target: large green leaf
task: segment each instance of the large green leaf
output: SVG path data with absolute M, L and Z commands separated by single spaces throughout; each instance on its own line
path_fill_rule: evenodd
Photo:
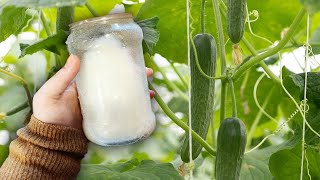
M 257 10 L 259 14 L 259 19 L 251 24 L 253 32 L 260 36 L 264 37 L 268 39 L 273 42 L 280 40 L 281 36 L 281 32 L 286 28 L 290 26 L 294 18 L 302 7 L 298 0 L 289 0 L 285 1 L 273 0 L 261 1 L 257 2 L 256 0 L 247 0 L 249 11 Z M 264 46 L 270 46 L 270 44 L 258 38 L 252 36 L 249 38 L 253 43 L 255 48 L 258 49 Z M 250 17 L 250 19 L 255 19 L 255 17 Z M 248 29 L 245 30 L 248 32 Z
M 187 63 L 187 55 L 186 10 L 186 2 L 181 0 L 176 1 L 158 0 L 148 0 L 141 8 L 137 18 L 142 19 L 156 16 L 160 19 L 158 27 L 161 35 L 159 43 L 155 46 L 155 52 L 159 53 L 165 57 L 176 62 Z M 247 0 L 248 6 L 250 10 L 257 10 L 259 13 L 259 19 L 251 24 L 253 31 L 259 35 L 267 38 L 274 42 L 275 41 L 280 39 L 280 34 L 284 28 L 289 27 L 302 5 L 296 0 L 289 0 L 284 3 L 284 2 L 276 0 L 260 1 L 258 4 L 256 0 Z M 206 1 L 206 26 L 207 32 L 211 33 L 216 39 L 217 36 L 211 1 Z M 199 13 L 200 11 L 200 1 L 196 1 L 192 0 L 192 8 L 191 8 L 193 19 L 193 25 L 195 28 L 194 35 L 200 31 Z M 247 38 L 253 44 L 256 49 L 265 48 L 271 45 L 258 38 L 252 36 L 246 33 Z M 226 47 L 226 53 L 230 55 L 232 50 L 231 43 L 228 43 Z M 223 21 L 224 29 L 225 31 L 225 18 L 223 17 Z M 225 33 L 225 40 L 229 39 Z M 246 48 L 241 48 L 246 52 Z
M 99 16 L 107 15 L 115 6 L 122 3 L 122 0 L 110 0 L 106 1 L 96 0 L 88 0 L 88 2 L 90 5 L 95 11 Z M 77 6 L 79 7 L 75 7 L 75 12 L 74 21 L 76 22 L 82 20 L 83 20 L 94 17 L 92 13 L 88 10 L 88 8 L 84 6 L 81 7 Z
M 186 19 L 186 10 L 185 1 L 180 0 L 176 1 L 158 0 L 149 0 L 144 3 L 139 12 L 136 19 L 142 19 L 149 18 L 155 16 L 159 17 L 158 29 L 160 32 L 160 40 L 155 47 L 155 52 L 160 54 L 167 58 L 176 62 L 183 63 L 187 63 L 187 56 Z M 199 17 L 200 1 L 194 1 L 192 8 L 192 14 L 194 18 L 194 26 L 196 29 L 193 35 L 199 32 Z M 212 12 L 211 1 L 207 1 L 208 6 L 207 11 L 208 14 L 207 19 L 207 31 L 215 35 L 214 21 L 213 19 Z
M 282 150 L 277 152 L 271 156 L 269 166 L 271 172 L 276 179 L 299 179 L 300 175 L 301 159 L 301 141 L 298 142 L 295 148 Z M 320 93 L 319 92 L 319 73 L 308 73 L 307 94 L 309 111 L 306 114 L 306 120 L 310 125 L 316 132 L 320 133 L 320 123 L 319 100 Z M 318 146 L 320 138 L 306 125 L 305 134 L 305 141 L 307 149 L 306 153 L 306 157 L 308 160 L 308 165 L 312 179 L 320 179 L 320 169 L 319 165 L 320 160 L 320 156 L 318 152 L 312 148 Z M 291 74 L 287 71 L 283 71 L 287 74 L 284 79 L 284 84 L 286 88 L 295 99 L 298 102 L 303 99 L 304 85 L 304 74 Z M 295 127 L 294 139 L 301 140 L 302 136 L 302 116 L 298 112 L 293 119 L 294 120 L 293 127 Z M 296 109 L 296 108 L 291 101 L 284 102 L 285 106 L 283 109 L 284 113 L 286 114 L 287 109 Z M 304 175 L 303 179 L 310 179 L 307 175 L 307 163 L 305 158 L 304 165 Z
M 292 137 L 289 141 L 278 145 L 275 145 L 271 146 L 245 154 L 242 166 L 241 173 L 241 178 L 239 179 L 248 180 L 269 180 L 273 179 L 268 165 L 270 156 L 276 152 L 282 150 L 282 149 L 286 149 L 294 147 L 295 144 L 297 144 L 297 140 L 293 138 Z
M 0 17 L 0 42 L 4 40 L 10 36 L 12 34 L 17 35 L 21 30 L 23 28 L 26 26 L 28 21 L 31 17 L 32 16 L 27 15 L 26 10 L 28 9 L 24 8 L 17 8 L 12 6 L 8 6 L 3 9 L 1 14 Z
M 276 179 L 287 180 L 299 179 L 300 177 L 301 159 L 301 144 L 298 144 L 297 146 L 292 149 L 285 149 L 277 152 L 270 157 L 269 167 L 272 174 Z M 311 148 L 307 148 L 305 156 L 303 176 L 303 179 L 309 179 L 308 174 L 307 167 L 308 167 L 311 177 L 311 179 L 319 179 L 320 177 L 320 154 L 315 149 Z M 306 159 L 308 160 L 308 165 L 306 160 Z
M 56 34 L 45 39 L 29 46 L 23 46 L 21 50 L 22 50 L 21 56 L 23 57 L 24 56 L 28 54 L 32 54 L 41 50 L 47 50 L 57 54 L 60 54 L 60 51 L 67 48 L 66 47 L 65 43 L 66 41 L 68 36 L 67 35 L 64 31 L 60 30 Z
M 118 163 L 110 165 L 82 165 L 82 167 L 79 175 L 78 176 L 79 180 L 85 179 L 83 180 L 91 180 L 104 179 L 113 180 L 117 179 L 126 180 L 139 180 L 143 179 L 162 180 L 164 179 L 169 180 L 177 180 L 182 179 L 174 168 L 172 164 L 168 163 L 162 164 L 155 163 L 154 161 L 148 160 L 144 160 L 140 162 L 135 159 L 122 163 Z
M 320 76 L 320 73 L 309 72 L 307 75 L 307 87 L 308 111 L 306 114 L 306 118 L 308 122 L 313 129 L 320 134 L 320 110 L 319 112 L 320 106 L 320 84 L 319 80 Z M 298 102 L 303 99 L 304 89 L 304 80 L 305 74 L 294 74 L 285 78 L 284 84 L 288 90 Z M 319 142 L 319 137 L 311 131 L 311 129 L 307 127 L 305 132 L 306 142 L 308 144 L 315 144 Z M 298 113 L 294 119 L 297 124 L 299 128 L 297 128 L 295 135 L 300 138 L 302 134 L 302 116 Z
M 308 103 L 313 103 L 319 107 L 320 109 L 320 82 L 319 80 L 320 76 L 320 72 L 314 73 L 316 72 L 310 72 L 308 73 L 307 74 L 307 95 Z M 302 101 L 303 97 L 304 88 L 305 80 L 305 74 L 299 74 L 295 75 L 292 75 L 290 76 L 297 87 L 299 87 L 300 91 L 300 98 Z
M 7 5 L 13 5 L 19 7 L 26 7 L 30 8 L 41 7 L 54 7 L 71 6 L 83 4 L 87 1 L 85 0 L 2 0 L 1 2 L 0 0 L 0 5 L 4 4 Z
M 159 40 L 159 35 L 160 37 L 159 31 L 156 30 L 156 29 L 159 19 L 158 17 L 153 17 L 151 18 L 135 22 L 141 27 L 141 28 L 143 32 L 143 48 L 145 53 L 153 54 L 153 49 L 156 44 Z
M 256 157 L 251 155 L 253 154 L 248 154 L 250 155 L 246 155 L 243 161 L 241 172 L 241 178 L 239 179 L 250 180 L 271 180 L 273 179 L 270 172 L 268 168 L 268 164 L 263 161 L 260 159 L 254 158 Z

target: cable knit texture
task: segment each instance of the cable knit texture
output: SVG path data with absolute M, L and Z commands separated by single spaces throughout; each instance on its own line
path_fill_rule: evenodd
M 84 134 L 81 130 L 69 127 L 43 123 L 33 116 L 32 116 L 28 125 L 17 132 L 18 138 L 11 142 L 9 156 L 0 169 L 0 180 L 66 180 L 75 179 L 80 169 L 80 162 L 87 151 L 87 146 L 88 142 Z

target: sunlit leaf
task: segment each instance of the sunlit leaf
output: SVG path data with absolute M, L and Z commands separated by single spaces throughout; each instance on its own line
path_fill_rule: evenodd
M 3 9 L 1 14 L 0 17 L 0 42 L 4 40 L 10 36 L 12 34 L 17 35 L 21 30 L 23 28 L 26 26 L 28 21 L 31 17 L 32 16 L 27 15 L 26 10 L 28 9 L 24 8 L 18 8 L 11 6 L 10 6 Z
M 88 2 L 99 16 L 103 16 L 108 14 L 115 6 L 116 5 L 118 5 L 122 3 L 122 0 L 110 0 L 106 1 L 96 0 L 88 0 Z M 82 7 L 77 6 L 76 8 L 75 6 L 75 12 L 74 21 L 76 22 L 82 20 L 95 17 L 93 15 L 86 6 L 80 6 Z
M 155 48 L 155 52 L 160 54 L 167 58 L 179 63 L 187 63 L 187 43 L 186 20 L 186 3 L 183 1 L 149 0 L 143 4 L 137 17 L 139 19 L 143 19 L 155 16 L 159 17 L 160 21 L 159 22 L 158 28 L 161 34 L 160 39 Z M 298 0 L 290 0 L 285 3 L 277 0 L 259 1 L 259 3 L 255 0 L 247 0 L 249 11 L 256 10 L 259 12 L 259 17 L 256 21 L 251 23 L 252 31 L 258 35 L 266 38 L 273 42 L 280 39 L 280 34 L 284 28 L 289 27 L 301 7 L 302 7 Z M 217 39 L 217 35 L 211 0 L 206 2 L 206 31 L 212 34 Z M 195 28 L 194 35 L 200 32 L 200 1 L 192 1 L 192 5 L 191 9 L 193 20 L 193 27 Z M 247 33 L 246 34 L 247 38 L 254 46 L 256 50 L 270 46 L 270 44 Z M 229 40 L 226 47 L 226 52 L 231 58 L 232 45 Z M 247 49 L 241 44 L 242 48 L 245 53 L 248 53 Z M 225 33 L 225 18 L 222 16 Z M 227 33 L 225 35 L 225 42 L 228 38 Z M 255 17 L 251 17 L 251 19 L 255 19 Z M 249 33 L 248 29 L 245 30 Z

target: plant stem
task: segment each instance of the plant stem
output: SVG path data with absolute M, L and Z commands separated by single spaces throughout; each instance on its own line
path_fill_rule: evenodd
M 200 19 L 201 23 L 201 32 L 204 33 L 205 33 L 205 1 L 207 0 L 201 0 L 201 15 Z
M 19 76 L 9 72 L 0 68 L 0 72 L 17 80 L 20 81 L 26 93 L 28 99 L 28 103 L 32 111 L 32 97 L 30 92 L 28 88 L 27 82 L 22 78 Z
M 229 81 L 232 97 L 232 103 L 233 117 L 237 117 L 237 108 L 236 97 L 235 93 L 234 86 L 232 79 L 229 79 Z
M 24 102 L 24 103 L 17 106 L 12 109 L 6 113 L 5 114 L 6 116 L 10 116 L 15 114 L 28 107 L 28 101 Z
M 235 80 L 241 77 L 242 74 L 248 69 L 266 58 L 275 54 L 281 50 L 287 43 L 293 35 L 295 31 L 298 27 L 300 23 L 306 12 L 306 11 L 303 7 L 299 12 L 298 14 L 291 25 L 289 30 L 283 39 L 279 41 L 279 42 L 277 45 L 266 52 L 262 54 L 260 54 L 247 61 L 247 62 L 241 65 L 235 73 L 232 78 Z
M 188 101 L 189 101 L 189 100 L 188 96 L 177 87 L 173 82 L 168 79 L 164 71 L 151 59 L 150 63 L 152 63 L 157 69 L 161 74 L 162 75 L 164 80 L 169 87 L 170 88 L 176 92 L 177 92 L 179 96 Z
M 42 10 L 41 13 L 40 17 L 46 32 L 47 36 L 51 36 L 52 34 L 49 23 L 48 22 Z
M 175 66 L 173 62 L 171 61 L 169 61 L 170 64 L 173 69 L 180 79 L 185 88 L 188 88 L 188 84 L 186 80 L 185 79 Z
M 149 88 L 155 92 L 155 99 L 166 115 L 176 124 L 183 129 L 186 133 L 189 132 L 190 128 L 182 121 L 177 117 L 176 116 L 166 104 L 154 88 L 150 82 L 149 84 Z M 191 129 L 192 136 L 194 139 L 195 140 L 205 148 L 210 154 L 214 156 L 216 155 L 216 151 L 203 139 L 195 132 L 192 130 Z
M 280 78 L 275 75 L 270 69 L 267 64 L 266 64 L 262 61 L 260 61 L 259 64 L 264 70 L 266 74 L 268 74 L 271 79 L 272 80 L 276 83 L 280 85 L 280 80 L 281 82 Z
M 223 27 L 220 12 L 218 0 L 212 0 L 213 7 L 214 11 L 214 15 L 216 23 L 216 26 L 218 34 L 218 39 L 220 50 L 220 56 L 221 72 L 222 76 L 221 74 L 222 77 L 226 70 L 226 59 L 224 42 L 224 38 Z
M 282 50 L 293 48 L 298 48 L 304 46 L 304 44 L 299 44 L 295 45 L 289 45 L 282 48 Z M 259 53 L 257 54 L 262 53 L 271 49 L 272 48 L 264 48 L 266 49 L 261 49 L 256 52 Z M 312 46 L 320 47 L 320 43 L 310 43 L 311 47 Z M 249 55 L 244 58 L 244 62 L 254 56 L 255 55 Z
M 260 61 L 259 64 L 269 76 L 272 80 L 278 84 L 280 84 L 280 78 L 275 75 L 263 61 Z M 244 37 L 243 36 L 242 41 L 246 46 L 251 53 L 255 56 L 259 55 L 258 54 L 257 52 L 248 40 Z
M 259 111 L 255 118 L 247 136 L 247 147 L 248 149 L 251 145 L 254 132 L 256 129 L 258 125 L 263 114 L 263 113 L 260 109 Z M 262 105 L 262 109 L 266 109 L 265 108 L 269 102 L 270 99 L 274 89 L 274 87 L 272 87 L 270 92 L 269 92 Z
M 222 77 L 225 73 L 226 69 L 226 57 L 225 52 L 223 27 L 221 17 L 220 11 L 219 4 L 218 0 L 212 0 L 212 3 L 214 11 L 214 15 L 216 23 L 216 26 L 218 34 L 219 50 L 221 70 L 221 75 Z M 220 115 L 220 122 L 225 119 L 225 109 L 226 111 L 225 105 L 226 107 L 227 90 L 226 85 L 227 87 L 227 81 L 222 80 L 221 96 Z
M 74 7 L 72 6 L 64 6 L 66 7 L 62 7 L 58 8 L 57 13 L 56 27 L 56 31 L 62 30 L 64 31 L 68 31 L 70 30 L 69 26 L 72 22 L 73 24 L 74 12 Z M 67 59 L 69 54 L 67 50 L 67 48 L 60 48 L 59 51 L 61 55 L 58 57 L 56 54 L 55 56 L 57 66 L 58 64 L 59 70 L 64 65 Z
M 66 7 L 62 7 L 58 8 L 57 13 L 56 30 L 59 31 L 57 30 L 69 31 L 69 25 L 73 22 L 74 12 L 74 7 L 70 6 L 64 6 Z
M 92 15 L 96 17 L 99 17 L 99 15 L 89 3 L 87 2 L 85 5 Z
M 227 82 L 224 80 L 222 80 L 221 83 L 221 96 L 220 111 L 220 124 L 225 118 L 226 105 L 227 91 Z
M 214 147 L 216 147 L 216 143 L 215 128 L 215 121 L 214 114 L 211 121 L 211 131 L 212 145 Z

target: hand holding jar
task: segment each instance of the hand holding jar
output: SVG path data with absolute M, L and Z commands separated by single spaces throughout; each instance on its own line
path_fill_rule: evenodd
M 34 116 L 38 119 L 46 123 L 66 126 L 79 129 L 82 129 L 82 118 L 79 104 L 76 84 L 73 80 L 76 76 L 80 69 L 80 61 L 78 57 L 71 55 L 68 59 L 66 65 L 44 84 L 41 88 L 35 95 L 33 100 L 33 104 Z M 146 68 L 147 77 L 150 77 L 152 74 L 152 69 Z M 150 97 L 153 98 L 154 92 L 150 90 Z M 126 92 L 130 95 L 130 89 Z

